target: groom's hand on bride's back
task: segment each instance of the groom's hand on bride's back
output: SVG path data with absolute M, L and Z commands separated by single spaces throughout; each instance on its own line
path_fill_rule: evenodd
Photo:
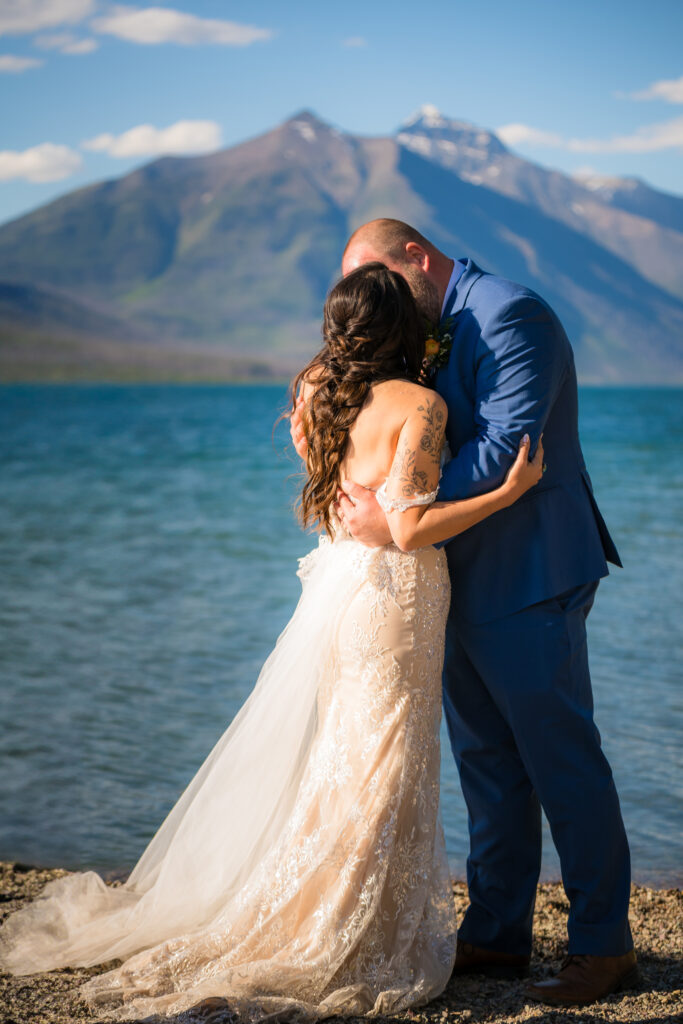
M 383 546 L 392 542 L 392 537 L 385 514 L 376 500 L 375 492 L 345 479 L 337 493 L 335 510 L 345 529 L 358 541 L 370 547 Z

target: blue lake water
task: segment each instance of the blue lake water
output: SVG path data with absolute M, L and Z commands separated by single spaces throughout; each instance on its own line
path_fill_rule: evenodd
M 285 454 L 286 430 L 272 426 L 286 398 L 277 386 L 27 386 L 0 387 L 0 859 L 110 871 L 129 868 L 251 689 L 262 663 L 299 597 L 296 560 L 315 543 L 300 531 L 292 511 L 298 463 Z M 584 389 L 581 394 L 582 439 L 597 496 L 626 566 L 602 583 L 589 625 L 597 720 L 621 796 L 637 880 L 665 884 L 682 883 L 683 786 L 681 728 L 682 583 L 683 391 Z M 445 735 L 442 781 L 444 821 L 453 868 L 462 876 L 467 848 L 466 814 Z M 558 863 L 546 829 L 544 875 L 558 877 Z

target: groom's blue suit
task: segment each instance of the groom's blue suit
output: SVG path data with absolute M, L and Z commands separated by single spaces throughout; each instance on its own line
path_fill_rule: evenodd
M 546 813 L 560 858 L 564 885 L 570 901 L 569 952 L 619 956 L 633 947 L 627 918 L 630 884 L 629 851 L 613 780 L 594 722 L 585 625 L 599 579 L 607 574 L 607 561 L 622 564 L 595 501 L 578 438 L 576 374 L 571 346 L 555 313 L 531 290 L 486 273 L 468 259 L 442 314 L 453 319 L 453 345 L 448 365 L 439 371 L 435 385 L 448 404 L 447 436 L 454 458 L 444 466 L 439 498 L 446 501 L 480 494 L 501 482 L 526 431 L 532 436 L 532 452 L 542 432 L 547 470 L 540 483 L 513 506 L 501 511 L 446 544 L 452 587 L 444 677 L 445 716 L 469 814 L 470 838 L 468 877 L 471 904 L 459 931 L 460 940 L 497 951 L 528 955 L 531 947 L 531 923 L 541 855 L 541 805 Z

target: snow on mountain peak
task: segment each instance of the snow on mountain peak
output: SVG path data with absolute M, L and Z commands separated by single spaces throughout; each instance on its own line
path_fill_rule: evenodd
M 420 109 L 420 113 L 423 119 L 432 126 L 440 126 L 446 121 L 440 111 L 434 105 L 428 104 L 424 104 Z
M 400 127 L 396 137 L 398 142 L 406 147 L 425 154 L 436 147 L 444 151 L 448 149 L 454 157 L 456 150 L 470 159 L 485 161 L 497 158 L 506 152 L 506 148 L 495 134 L 472 123 L 448 118 L 439 112 L 435 106 L 425 105 L 411 118 Z
M 433 128 L 446 126 L 447 121 L 435 105 L 429 104 L 423 104 L 418 111 L 405 121 L 402 127 L 407 128 L 419 123 L 426 127 Z
M 316 133 L 310 121 L 296 120 L 291 122 L 291 127 L 298 131 L 299 133 L 306 141 L 311 142 L 315 141 L 316 137 Z

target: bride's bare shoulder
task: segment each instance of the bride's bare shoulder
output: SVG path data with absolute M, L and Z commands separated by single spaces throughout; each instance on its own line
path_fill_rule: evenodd
M 394 412 L 406 417 L 415 412 L 430 410 L 438 411 L 444 415 L 444 422 L 447 415 L 447 405 L 438 393 L 432 389 L 419 384 L 404 380 L 390 380 L 374 386 L 373 391 L 373 397 L 378 405 L 385 405 Z

